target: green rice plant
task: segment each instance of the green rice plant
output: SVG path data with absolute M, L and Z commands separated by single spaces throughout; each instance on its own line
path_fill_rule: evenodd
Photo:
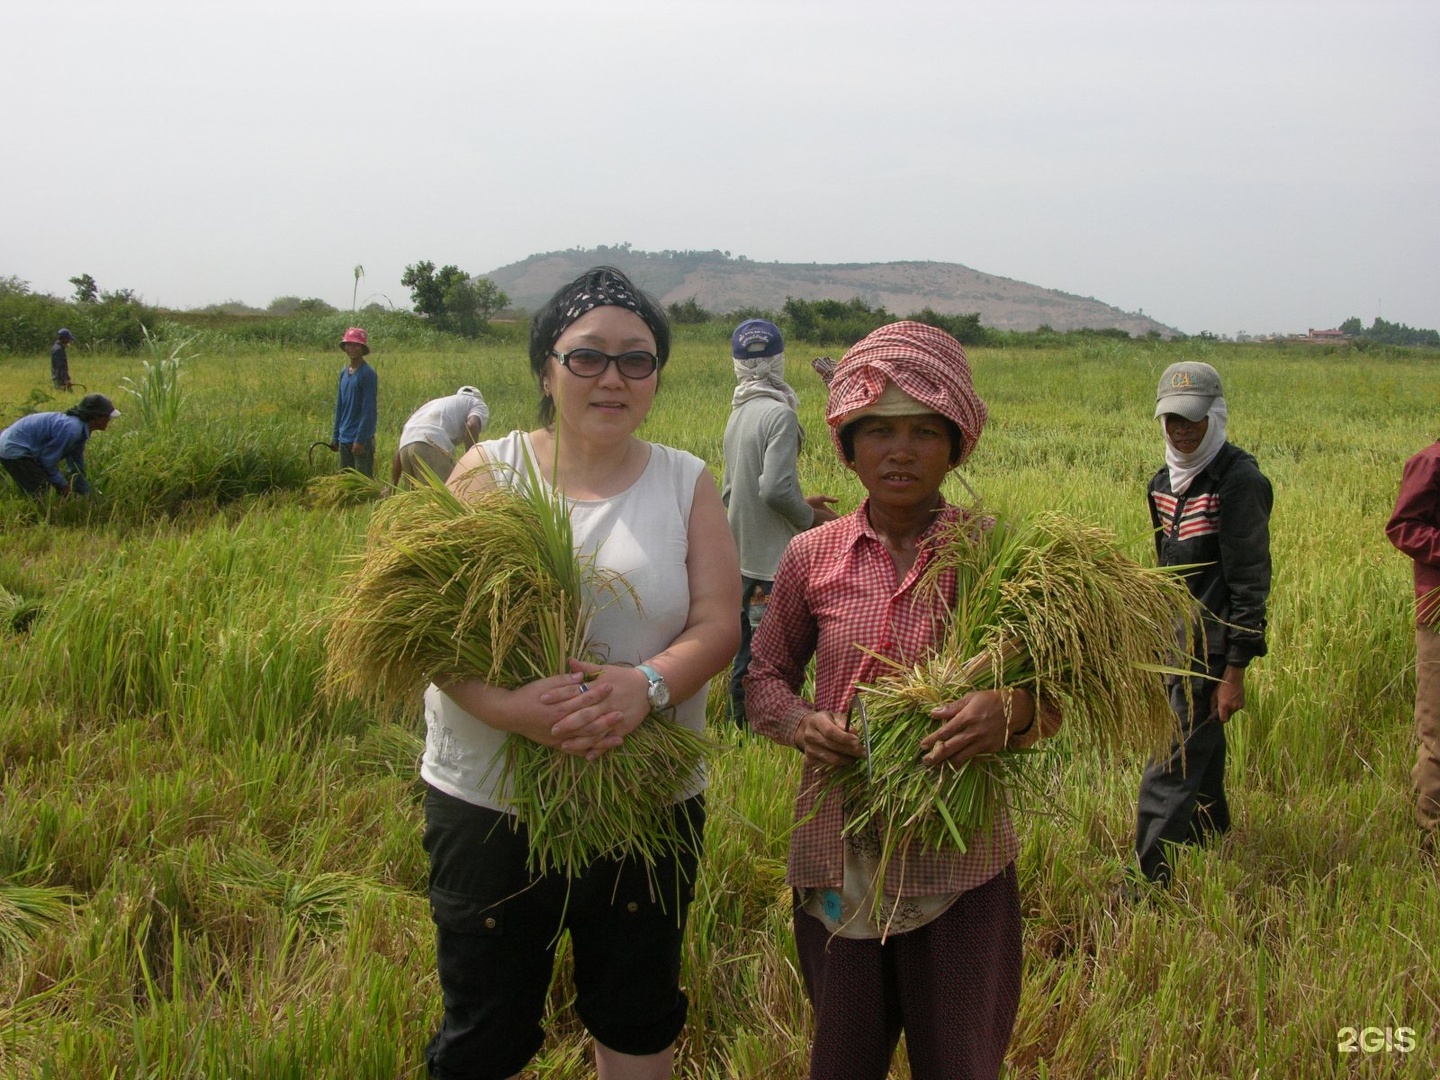
M 306 484 L 307 502 L 317 508 L 335 508 L 359 505 L 382 498 L 386 491 L 386 485 L 353 469 L 345 469 L 338 472 L 322 474 L 312 477 Z
M 1026 806 L 1039 778 L 1026 765 L 1036 751 L 1019 749 L 981 755 L 955 767 L 924 764 L 920 741 L 937 726 L 930 710 L 976 690 L 1021 686 L 1033 692 L 1040 708 L 1060 707 L 1074 741 L 1111 756 L 1123 750 L 1154 750 L 1168 745 L 1177 723 L 1159 674 L 1184 672 L 1175 666 L 1178 633 L 1188 635 L 1193 602 L 1178 568 L 1145 568 L 1121 552 L 1110 533 L 1054 511 L 987 524 L 975 516 L 961 516 L 942 530 L 921 587 L 936 590 L 950 573 L 956 579 L 956 600 L 934 652 L 915 665 L 890 664 L 890 671 L 860 689 L 868 719 L 870 754 L 833 777 L 847 802 L 846 834 L 876 829 L 881 839 L 881 874 L 891 858 L 911 848 L 965 850 L 969 841 L 992 823 L 1001 806 Z
M 192 336 L 185 336 L 173 341 L 167 340 L 163 342 L 142 325 L 145 345 L 154 360 L 142 360 L 142 374 L 138 382 L 127 376 L 120 379 L 122 389 L 136 400 L 140 416 L 145 426 L 153 428 L 168 428 L 174 425 L 179 416 L 184 397 L 179 381 L 181 364 L 186 358 L 184 353 L 193 340 Z M 168 345 L 168 353 L 162 352 Z
M 412 698 L 427 684 L 477 679 L 509 689 L 567 671 L 568 657 L 593 658 L 588 634 L 597 606 L 627 594 L 623 579 L 576 555 L 567 507 L 537 478 L 532 465 L 516 485 L 498 485 L 466 503 L 437 480 L 384 499 L 372 517 L 368 548 L 341 588 L 328 620 L 326 684 L 333 696 L 349 695 L 380 703 Z M 574 874 L 598 858 L 637 857 L 649 863 L 684 840 L 672 810 L 674 800 L 698 766 L 709 740 L 653 713 L 617 747 L 591 762 L 512 734 L 506 738 L 501 780 L 510 795 L 516 825 L 528 829 L 532 871 Z
M 0 629 L 18 634 L 24 633 L 44 608 L 39 600 L 26 597 L 0 586 Z
M 18 955 L 51 924 L 59 921 L 72 911 L 77 898 L 71 890 L 62 887 L 44 886 L 29 886 L 0 882 L 0 955 Z

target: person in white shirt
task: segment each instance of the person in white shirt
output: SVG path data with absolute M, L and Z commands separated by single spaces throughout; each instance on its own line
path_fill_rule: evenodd
M 466 449 L 475 444 L 488 423 L 489 411 L 478 388 L 467 385 L 459 388 L 455 394 L 431 400 L 412 413 L 403 427 L 399 447 L 393 456 L 391 468 L 391 486 L 399 488 L 402 476 L 413 482 L 422 481 L 426 468 L 442 481 L 447 479 L 454 463 L 456 446 Z

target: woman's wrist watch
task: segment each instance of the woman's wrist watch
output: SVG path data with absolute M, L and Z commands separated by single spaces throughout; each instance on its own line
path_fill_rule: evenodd
M 636 667 L 648 680 L 647 697 L 652 710 L 662 710 L 670 705 L 670 689 L 665 679 L 652 667 L 646 664 L 640 664 Z

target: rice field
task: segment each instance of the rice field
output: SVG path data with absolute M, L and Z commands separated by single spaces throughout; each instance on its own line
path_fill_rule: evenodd
M 423 729 L 419 699 L 382 705 L 323 694 L 327 621 L 340 575 L 361 547 L 376 504 L 325 496 L 333 455 L 309 445 L 328 438 L 339 354 L 276 346 L 263 351 L 193 347 L 151 419 L 125 388 L 147 385 L 139 358 L 72 356 L 74 378 L 113 397 L 124 414 L 89 447 L 97 498 L 34 508 L 7 485 L 0 492 L 0 1076 L 6 1078 L 423 1077 L 423 1047 L 439 1016 L 416 766 Z M 1116 760 L 1061 733 L 1043 760 L 1042 806 L 1019 822 L 1027 973 L 1007 1073 L 1015 1078 L 1440 1076 L 1440 911 L 1436 870 L 1418 862 L 1409 811 L 1413 678 L 1409 567 L 1382 536 L 1404 459 L 1433 438 L 1440 363 L 1425 353 L 1100 340 L 1068 348 L 974 351 L 975 380 L 993 418 L 964 475 L 988 501 L 1076 516 L 1113 532 L 1136 560 L 1151 562 L 1143 489 L 1162 457 L 1151 405 L 1158 372 L 1175 359 L 1207 359 L 1225 375 L 1232 440 L 1254 453 L 1276 488 L 1270 653 L 1250 670 L 1247 711 L 1230 724 L 1229 782 L 1236 829 L 1213 848 L 1181 855 L 1170 894 L 1136 905 L 1115 898 L 1130 852 L 1139 759 Z M 711 685 L 711 733 L 723 746 L 712 762 L 706 851 L 684 957 L 691 1016 L 678 1048 L 678 1077 L 804 1077 L 809 1017 L 790 939 L 784 856 L 798 756 L 725 725 L 722 678 Z M 535 393 L 519 343 L 389 352 L 378 339 L 381 469 L 410 410 L 467 382 L 485 391 L 495 433 L 531 425 Z M 733 378 L 722 335 L 681 334 L 643 435 L 697 452 L 717 470 Z M 856 506 L 861 489 L 835 459 L 806 345 L 790 343 L 790 375 L 802 401 L 804 487 Z M 592 1075 L 561 963 L 549 1040 L 528 1075 L 548 1080 Z M 1 424 L 49 394 L 46 357 L 0 357 Z

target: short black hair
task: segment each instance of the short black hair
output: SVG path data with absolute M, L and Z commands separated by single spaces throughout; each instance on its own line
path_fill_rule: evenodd
M 581 296 L 618 288 L 632 295 L 636 302 L 635 312 L 647 325 L 655 336 L 658 365 L 662 369 L 669 357 L 671 341 L 669 322 L 663 307 L 647 293 L 635 286 L 623 272 L 611 266 L 599 266 L 591 269 L 560 288 L 532 318 L 529 343 L 530 365 L 540 391 L 537 413 L 541 426 L 548 427 L 554 420 L 554 400 L 544 393 L 543 382 L 548 361 L 557 340 L 576 318 L 568 315 L 575 299 Z

